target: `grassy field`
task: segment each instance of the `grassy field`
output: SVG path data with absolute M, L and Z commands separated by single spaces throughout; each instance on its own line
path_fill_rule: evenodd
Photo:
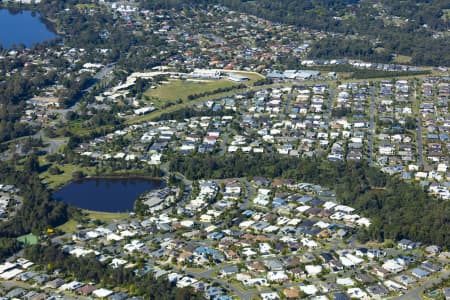
M 403 64 L 407 64 L 411 62 L 412 58 L 411 56 L 399 55 L 397 55 L 394 59 L 394 63 Z
M 61 231 L 65 233 L 73 233 L 77 231 L 77 228 L 78 222 L 72 219 L 70 219 L 70 220 L 63 224 L 57 227 L 56 229 Z
M 443 12 L 443 14 L 441 18 L 444 20 L 449 20 L 450 18 L 450 9 L 444 9 Z
M 24 235 L 17 238 L 18 241 L 25 244 L 34 245 L 38 243 L 38 237 L 30 233 L 31 234 Z
M 130 125 L 132 124 L 136 124 L 148 121 L 157 118 L 162 114 L 172 112 L 194 104 L 204 102 L 210 100 L 235 95 L 233 94 L 239 93 L 240 90 L 232 90 L 234 91 L 225 92 L 203 97 L 190 101 L 188 101 L 173 105 L 169 107 L 165 108 L 161 110 L 158 110 L 149 114 L 141 116 L 138 116 L 127 119 L 126 124 Z
M 71 132 L 72 134 L 81 136 L 85 136 L 91 133 L 99 130 L 103 130 L 107 131 L 112 129 L 115 126 L 111 125 L 106 125 L 98 127 L 87 127 L 83 125 L 83 121 L 76 120 L 74 121 L 70 121 L 64 129 L 65 130 L 61 129 L 56 130 L 56 134 L 60 136 L 64 136 L 64 131 L 67 130 Z
M 40 173 L 40 177 L 43 183 L 47 184 L 50 189 L 54 190 L 66 184 L 72 180 L 72 176 L 73 172 L 77 171 L 81 171 L 87 175 L 91 175 L 95 173 L 95 168 L 91 167 L 81 167 L 76 165 L 70 164 L 66 164 L 50 163 L 46 161 L 44 157 L 40 157 L 39 161 L 42 168 L 46 169 L 44 172 Z M 49 170 L 51 166 L 56 166 L 62 171 L 61 174 L 56 174 L 54 175 L 50 174 Z
M 222 89 L 234 87 L 240 84 L 226 79 L 216 80 L 190 79 L 169 79 L 169 81 L 155 88 L 147 90 L 144 94 L 144 98 L 146 98 L 158 108 L 165 108 L 169 102 L 175 103 L 180 101 L 184 102 L 187 101 L 190 95 L 212 92 L 218 89 Z M 248 77 L 249 81 L 243 83 L 248 86 L 253 86 L 253 83 L 257 81 L 266 78 L 262 75 L 254 72 L 238 71 L 227 71 L 230 73 Z
M 121 220 L 127 218 L 129 215 L 129 213 L 117 213 L 99 212 L 95 211 L 83 210 L 83 212 L 87 214 L 87 218 L 92 219 L 98 220 L 104 222 L 110 222 L 116 220 Z
M 255 72 L 239 71 L 228 71 L 231 73 L 236 74 L 247 77 L 250 79 L 249 83 L 252 84 L 256 81 L 258 80 L 265 79 L 265 77 L 264 76 L 260 74 Z
M 95 9 L 99 6 L 92 4 L 79 4 L 75 5 L 76 8 L 81 10 L 82 9 Z
M 97 220 L 105 223 L 109 223 L 113 221 L 118 221 L 126 219 L 129 215 L 129 213 L 114 213 L 100 212 L 85 210 L 83 210 L 84 218 L 88 220 Z M 70 219 L 65 223 L 57 227 L 57 229 L 62 231 L 66 233 L 72 233 L 77 231 L 77 225 L 79 224 L 76 220 L 72 219 Z
M 155 89 L 151 89 L 147 90 L 144 94 L 155 106 L 159 108 L 163 108 L 169 102 L 176 102 L 179 98 L 183 101 L 188 101 L 188 96 L 207 92 L 211 92 L 220 88 L 229 88 L 237 85 L 237 84 L 228 80 L 222 79 L 224 80 L 201 80 L 197 81 L 189 80 L 171 80 L 167 83 L 163 83 Z

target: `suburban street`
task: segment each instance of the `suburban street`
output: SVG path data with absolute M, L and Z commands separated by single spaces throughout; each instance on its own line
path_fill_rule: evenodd
M 417 142 L 418 160 L 418 164 L 419 166 L 423 166 L 423 149 L 422 132 L 421 123 L 420 119 L 417 119 L 417 130 L 416 128 Z
M 422 124 L 420 114 L 418 114 L 416 120 L 416 129 L 417 149 L 417 154 L 418 156 L 417 161 L 419 166 L 423 166 L 424 165 L 423 160 L 423 148 L 422 129 Z M 414 84 L 414 101 L 419 101 L 417 95 L 417 91 Z
M 369 118 L 369 122 L 368 147 L 368 162 L 371 167 L 373 163 L 373 151 L 374 145 L 375 125 L 375 106 L 376 102 L 375 93 L 375 87 L 371 87 L 370 92 L 371 102 L 370 100 L 369 114 L 370 114 Z

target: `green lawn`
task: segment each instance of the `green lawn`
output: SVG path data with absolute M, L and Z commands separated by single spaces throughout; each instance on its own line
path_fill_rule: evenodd
M 395 59 L 394 57 L 394 62 L 396 63 L 403 64 L 407 64 L 411 62 L 412 58 L 411 56 L 400 55 L 396 55 Z
M 199 98 L 191 101 L 187 101 L 177 104 L 171 106 L 160 110 L 155 111 L 149 114 L 141 116 L 135 116 L 127 119 L 125 123 L 129 125 L 131 124 L 135 124 L 144 122 L 158 118 L 161 114 L 172 112 L 183 108 L 197 103 L 201 103 L 209 100 L 216 99 L 224 97 L 228 97 L 236 94 L 243 91 L 239 90 L 232 90 L 232 91 L 221 93 L 216 94 Z
M 188 96 L 208 92 L 212 92 L 218 89 L 225 88 L 232 88 L 240 84 L 226 79 L 216 80 L 190 79 L 181 80 L 179 79 L 169 79 L 169 81 L 165 83 L 161 83 L 157 88 L 149 89 L 144 93 L 144 98 L 148 98 L 150 102 L 160 109 L 165 108 L 169 102 L 175 103 L 180 100 L 184 102 L 188 100 Z M 230 73 L 241 75 L 249 78 L 249 81 L 243 83 L 248 86 L 253 86 L 253 83 L 257 81 L 266 78 L 262 75 L 254 72 L 238 71 L 227 71 Z
M 167 83 L 163 83 L 155 89 L 150 89 L 145 92 L 144 95 L 149 98 L 152 103 L 158 108 L 162 108 L 169 102 L 176 102 L 179 98 L 183 101 L 188 100 L 188 96 L 198 94 L 205 92 L 211 92 L 220 88 L 229 88 L 237 85 L 237 84 L 228 80 L 222 79 L 224 80 L 201 80 L 197 81 L 191 80 L 172 80 Z
M 253 84 L 253 82 L 263 79 L 266 77 L 260 74 L 255 72 L 239 71 L 228 71 L 231 73 L 236 74 L 247 77 L 251 80 L 248 82 L 251 84 Z
M 443 14 L 441 18 L 444 20 L 446 20 L 446 21 L 450 19 L 450 9 L 444 9 L 443 12 Z
M 33 245 L 37 244 L 39 238 L 31 233 L 30 234 L 24 235 L 17 238 L 18 241 L 25 244 Z
M 47 184 L 50 189 L 54 190 L 68 183 L 72 180 L 72 173 L 75 171 L 82 171 L 86 175 L 90 175 L 94 174 L 96 168 L 90 167 L 83 167 L 71 164 L 66 164 L 60 165 L 62 164 L 54 163 L 50 164 L 42 157 L 40 157 L 40 166 L 48 169 L 39 175 L 43 183 Z M 51 166 L 55 166 L 59 168 L 62 172 L 61 174 L 57 174 L 53 175 L 49 173 L 49 169 Z
M 94 4 L 79 4 L 75 5 L 76 8 L 81 9 L 94 9 L 98 8 L 98 6 Z
M 89 127 L 87 127 L 83 125 L 83 121 L 77 120 L 73 120 L 75 121 L 69 121 L 67 125 L 65 127 L 63 131 L 62 127 L 61 129 L 56 130 L 56 134 L 60 136 L 64 136 L 64 131 L 65 130 L 67 130 L 71 132 L 71 133 L 75 135 L 84 136 L 88 135 L 92 132 L 103 130 L 107 131 L 110 130 L 115 127 L 112 125 L 106 125 L 94 127 L 93 126 Z
M 99 212 L 95 211 L 83 210 L 83 212 L 87 214 L 87 218 L 91 219 L 95 219 L 104 222 L 110 222 L 116 220 L 121 220 L 126 219 L 129 215 L 129 213 L 117 213 Z
M 126 219 L 129 215 L 129 213 L 115 213 L 99 212 L 86 210 L 82 210 L 84 215 L 83 219 L 90 220 L 97 220 L 105 223 L 109 223 L 113 221 L 118 221 Z M 65 223 L 55 228 L 62 231 L 65 233 L 72 233 L 77 231 L 77 225 L 79 224 L 75 219 L 70 219 Z
M 56 228 L 58 230 L 60 230 L 65 233 L 73 233 L 77 231 L 77 228 L 78 222 L 72 219 L 70 219 L 65 223 L 61 225 Z

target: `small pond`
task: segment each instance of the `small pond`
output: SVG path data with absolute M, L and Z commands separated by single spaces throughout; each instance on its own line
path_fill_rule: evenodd
M 68 184 L 53 194 L 54 198 L 59 201 L 63 201 L 71 205 L 84 209 L 103 212 L 132 212 L 134 207 L 134 203 L 138 196 L 148 191 L 160 188 L 164 186 L 164 182 L 159 180 L 135 178 L 119 179 L 103 178 L 97 179 L 85 179 Z

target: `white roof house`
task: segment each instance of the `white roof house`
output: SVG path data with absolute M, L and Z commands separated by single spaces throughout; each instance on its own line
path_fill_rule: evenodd
M 272 282 L 276 282 L 285 281 L 289 279 L 289 278 L 285 272 L 283 271 L 269 271 L 267 274 L 267 280 Z
M 310 284 L 312 285 L 301 285 L 300 288 L 301 291 L 308 295 L 314 295 L 318 292 L 318 288 L 314 285 Z
M 382 266 L 385 270 L 391 273 L 393 273 L 395 274 L 400 272 L 404 270 L 405 268 L 405 267 L 394 260 L 391 259 L 391 260 L 386 261 Z
M 353 286 L 355 285 L 355 281 L 352 279 L 348 277 L 344 278 L 338 278 L 337 277 L 336 282 L 338 285 L 349 286 Z
M 315 276 L 321 273 L 322 271 L 322 266 L 318 265 L 307 265 L 305 266 L 305 270 L 309 276 Z
M 92 292 L 92 295 L 98 298 L 105 298 L 113 294 L 114 292 L 110 290 L 104 288 L 100 288 Z

